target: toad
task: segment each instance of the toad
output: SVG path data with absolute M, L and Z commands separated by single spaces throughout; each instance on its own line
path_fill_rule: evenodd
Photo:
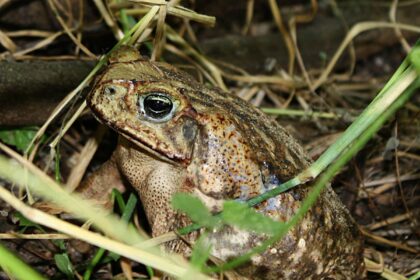
M 110 58 L 109 64 L 97 80 L 86 100 L 96 118 L 120 134 L 118 145 L 110 160 L 85 181 L 82 192 L 85 196 L 106 200 L 117 177 L 126 181 L 138 192 L 154 237 L 190 224 L 188 217 L 178 213 L 171 207 L 171 199 L 176 192 L 184 192 L 196 196 L 213 212 L 219 212 L 225 200 L 246 200 L 261 194 L 281 183 L 290 179 L 309 166 L 310 161 L 300 145 L 277 122 L 246 102 L 231 94 L 199 83 L 189 75 L 166 63 L 153 62 L 141 57 L 136 49 L 124 46 Z M 243 279 L 361 279 L 364 271 L 361 237 L 357 226 L 348 212 L 330 187 L 326 187 L 317 202 L 301 221 L 280 240 L 263 253 L 255 256 L 246 264 L 236 269 Z M 265 240 L 263 236 L 228 226 L 212 232 L 207 238 L 212 246 L 212 255 L 225 261 L 242 255 Z M 309 187 L 305 185 L 291 189 L 254 207 L 260 212 L 277 221 L 287 221 L 294 215 L 309 191 Z M 189 256 L 190 247 L 180 239 L 166 243 L 165 250 Z M 195 232 L 186 238 L 193 242 L 199 233 Z

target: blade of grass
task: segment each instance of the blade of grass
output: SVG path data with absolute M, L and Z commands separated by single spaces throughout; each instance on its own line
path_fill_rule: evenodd
M 29 48 L 18 51 L 13 54 L 14 57 L 20 57 L 34 51 L 44 47 L 47 45 L 51 44 L 55 39 L 65 33 L 61 31 L 59 32 L 53 33 L 49 36 L 39 41 L 30 47 Z
M 194 58 L 209 71 L 212 75 L 218 86 L 225 91 L 227 91 L 227 88 L 223 80 L 222 75 L 220 70 L 214 63 L 210 61 L 187 43 L 179 34 L 168 25 L 166 25 L 167 34 L 167 38 L 171 41 L 177 44 L 183 48 L 184 52 L 188 54 Z
M 76 45 L 88 56 L 93 58 L 96 57 L 95 55 L 77 39 L 72 32 L 72 30 L 68 27 L 66 23 L 59 13 L 56 7 L 54 0 L 47 0 L 48 3 L 51 9 L 51 10 L 59 23 L 64 30 L 64 31 L 74 43 Z
M 12 274 L 16 279 L 20 279 L 25 280 L 25 279 L 38 280 L 44 280 L 47 278 L 42 277 L 38 272 L 33 269 L 14 254 L 10 252 L 7 248 L 0 244 L 0 265 L 3 270 L 8 274 Z
M 303 183 L 309 179 L 316 178 L 319 174 L 327 166 L 358 137 L 382 114 L 383 114 L 407 87 L 417 78 L 417 74 L 413 68 L 410 67 L 400 75 L 398 81 L 390 85 L 380 92 L 366 109 L 362 113 L 355 122 L 350 125 L 342 136 L 324 153 L 321 156 L 311 167 L 300 175 L 299 177 Z
M 131 0 L 132 2 L 136 2 L 145 6 L 148 7 L 155 5 L 166 6 L 167 12 L 168 14 L 185 19 L 186 19 L 198 22 L 207 25 L 213 28 L 216 22 L 216 21 L 215 17 L 206 15 L 200 14 L 194 11 L 178 5 L 168 5 L 168 2 L 164 1 L 140 0 Z
M 353 26 L 347 34 L 345 38 L 328 64 L 326 68 L 321 75 L 313 85 L 312 91 L 318 88 L 326 81 L 328 76 L 332 71 L 339 58 L 345 49 L 352 40 L 358 35 L 363 32 L 374 29 L 385 28 L 397 28 L 408 31 L 416 32 L 420 33 L 420 27 L 404 24 L 384 22 L 361 22 Z
M 260 110 L 267 114 L 277 115 L 296 116 L 304 117 L 309 118 L 317 118 L 334 119 L 338 119 L 343 116 L 341 116 L 331 112 L 308 112 L 301 110 L 292 109 L 274 108 L 260 108 Z
M 93 272 L 93 271 L 99 262 L 100 262 L 104 255 L 106 251 L 104 248 L 99 248 L 96 252 L 92 259 L 90 261 L 83 275 L 83 280 L 89 280 Z
M 9 37 L 6 33 L 0 30 L 0 45 L 1 45 L 6 49 L 12 53 L 13 53 L 16 51 L 17 47 L 13 41 Z
M 134 45 L 134 44 L 145 30 L 150 24 L 152 22 L 153 18 L 157 13 L 159 11 L 159 7 L 157 6 L 153 6 L 148 13 L 144 16 L 142 18 L 139 22 L 135 27 L 133 35 L 127 40 L 128 45 Z
M 6 159 L 3 155 L 0 158 L 0 176 L 20 186 L 28 185 L 32 192 L 61 207 L 67 211 L 74 214 L 78 217 L 87 220 L 92 220 L 99 229 L 111 236 L 129 243 L 134 243 L 144 240 L 135 229 L 131 227 L 127 227 L 126 223 L 121 221 L 115 216 L 110 216 L 108 211 L 94 207 L 77 195 L 68 193 L 62 188 L 51 178 L 46 175 L 40 170 L 34 166 L 29 164 L 17 154 L 12 155 L 26 164 L 24 169 L 14 161 Z M 1 143 L 0 146 L 5 152 L 12 152 Z
M 122 217 L 121 215 L 122 220 L 128 223 L 134 211 L 137 202 L 137 198 L 132 194 L 130 196 L 126 204 L 123 200 L 121 193 L 114 189 L 112 192 L 114 204 L 116 200 L 122 213 Z M 97 265 L 102 259 L 106 251 L 104 248 L 99 248 L 96 252 L 94 256 L 91 260 L 83 275 L 83 280 L 89 280 L 93 271 Z M 120 256 L 112 252 L 110 253 L 113 254 L 112 259 L 119 259 Z
M 417 272 L 417 273 L 409 278 L 409 280 L 415 280 L 420 279 L 420 271 Z
M 105 22 L 110 28 L 114 35 L 116 39 L 121 40 L 119 39 L 123 38 L 124 34 L 116 23 L 113 19 L 109 13 L 108 9 L 105 6 L 102 0 L 93 0 L 99 12 L 102 16 Z
M 184 274 L 188 271 L 188 266 L 179 260 L 175 262 L 176 258 L 170 255 L 165 254 L 164 257 L 157 249 L 152 253 L 128 244 L 133 244 L 130 242 L 126 244 L 107 238 L 97 233 L 92 232 L 61 220 L 53 216 L 36 209 L 29 207 L 4 188 L 0 186 L 0 197 L 14 208 L 19 210 L 22 214 L 32 221 L 37 223 L 60 231 L 81 240 L 106 249 L 133 260 L 155 268 L 176 277 L 182 278 Z M 197 279 L 209 279 L 209 278 L 201 274 L 196 274 Z M 3 164 L 6 160 L 2 157 L 0 157 L 0 166 L 3 167 Z M 112 225 L 115 227 L 118 223 Z

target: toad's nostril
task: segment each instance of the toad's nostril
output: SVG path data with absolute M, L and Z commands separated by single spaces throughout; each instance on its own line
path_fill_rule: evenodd
M 116 92 L 116 88 L 114 86 L 110 85 L 111 86 L 106 86 L 104 90 L 104 94 L 109 95 L 114 95 Z

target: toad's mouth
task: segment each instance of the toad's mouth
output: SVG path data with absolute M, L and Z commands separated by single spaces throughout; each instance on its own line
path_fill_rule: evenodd
M 136 149 L 140 150 L 143 152 L 170 164 L 180 166 L 185 166 L 189 164 L 191 160 L 191 157 L 185 157 L 184 155 L 166 151 L 156 146 L 156 147 L 138 137 L 128 129 L 124 129 L 125 125 L 120 124 L 109 121 L 106 121 L 100 118 L 95 114 L 94 114 L 97 119 L 102 123 L 103 123 L 115 131 L 125 139 L 129 143 L 136 147 Z
M 170 164 L 180 166 L 187 166 L 190 162 L 190 158 L 187 159 L 176 154 L 169 154 L 165 151 L 161 150 L 162 149 L 152 147 L 151 145 L 137 138 L 130 133 L 125 131 L 123 132 L 114 128 L 113 129 L 120 133 L 120 135 L 124 137 L 124 139 L 135 146 L 139 150 L 150 155 Z

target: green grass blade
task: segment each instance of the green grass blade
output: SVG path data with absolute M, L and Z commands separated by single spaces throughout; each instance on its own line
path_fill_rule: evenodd
M 17 279 L 28 280 L 26 279 L 37 280 L 46 280 L 46 278 L 42 277 L 38 272 L 33 269 L 14 254 L 10 252 L 7 248 L 0 244 L 0 265 L 3 270 L 9 274 L 13 275 Z
M 386 90 L 381 91 L 378 95 L 366 109 L 362 113 L 355 122 L 350 125 L 342 136 L 322 154 L 318 160 L 307 170 L 301 174 L 300 173 L 299 177 L 303 183 L 310 179 L 315 178 L 343 152 L 354 141 L 377 119 L 388 110 L 388 109 L 396 100 L 401 92 L 400 88 L 406 89 L 416 79 L 417 75 L 416 71 L 411 66 L 399 75 L 397 80 L 394 80 L 395 74 L 389 83 L 385 86 Z
M 187 214 L 193 222 L 197 223 L 204 227 L 213 228 L 217 227 L 220 222 L 219 217 L 213 216 L 207 208 L 200 199 L 189 194 L 183 193 L 178 193 L 173 196 L 172 203 L 173 208 Z

